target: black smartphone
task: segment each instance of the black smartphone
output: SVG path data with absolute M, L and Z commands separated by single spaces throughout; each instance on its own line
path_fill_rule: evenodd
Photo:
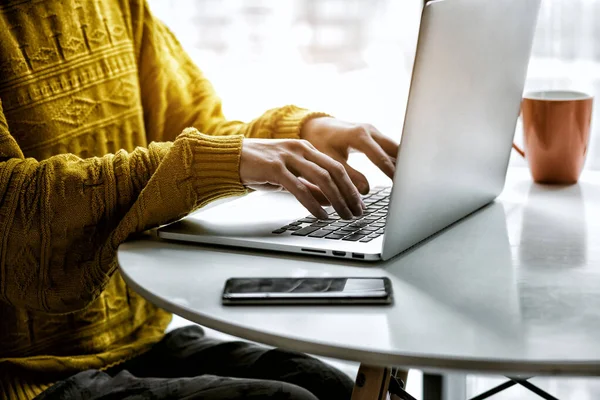
M 321 305 L 384 305 L 392 303 L 393 297 L 391 281 L 385 277 L 303 277 L 299 278 L 231 278 L 226 281 L 222 296 L 223 305 Z

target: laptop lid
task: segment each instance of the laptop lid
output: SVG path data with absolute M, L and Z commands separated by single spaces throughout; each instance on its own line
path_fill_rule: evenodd
M 435 0 L 427 3 L 423 10 L 418 44 L 396 170 L 382 253 L 383 259 L 388 259 L 428 237 L 493 200 L 503 188 L 535 31 L 540 0 Z

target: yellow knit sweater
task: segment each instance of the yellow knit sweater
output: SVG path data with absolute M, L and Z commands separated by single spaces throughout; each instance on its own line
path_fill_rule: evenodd
M 171 316 L 145 301 L 127 287 L 117 271 L 116 248 L 132 234 L 172 221 L 219 197 L 245 194 L 238 172 L 242 137 L 297 137 L 303 122 L 317 114 L 292 106 L 271 110 L 250 123 L 226 120 L 211 85 L 187 56 L 171 33 L 151 14 L 143 0 L 16 0 L 0 2 L 0 398 L 30 399 L 56 381 L 88 368 L 104 368 L 140 354 L 161 338 Z

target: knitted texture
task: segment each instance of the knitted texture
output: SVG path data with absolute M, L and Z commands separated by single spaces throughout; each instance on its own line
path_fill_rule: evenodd
M 239 161 L 243 137 L 296 138 L 305 120 L 320 115 L 292 106 L 270 110 L 249 124 L 224 118 L 220 101 L 209 82 L 187 56 L 172 34 L 149 11 L 143 0 L 16 0 L 0 3 L 0 398 L 30 399 L 56 381 L 88 368 L 105 368 L 142 353 L 161 338 L 171 316 L 145 301 L 128 288 L 117 271 L 116 250 L 130 235 L 175 220 L 217 198 L 245 194 L 239 175 Z

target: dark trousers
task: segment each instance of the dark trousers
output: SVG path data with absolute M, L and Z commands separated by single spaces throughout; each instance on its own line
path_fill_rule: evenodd
M 38 396 L 35 400 L 62 399 L 68 400 L 117 399 L 256 399 L 269 398 L 273 399 L 324 400 L 350 400 L 353 386 L 352 380 L 336 369 L 310 356 L 280 349 L 272 349 L 240 341 L 228 342 L 204 337 L 204 331 L 198 326 L 188 326 L 170 332 L 148 352 L 122 364 L 105 371 L 91 370 L 82 372 L 56 384 Z

